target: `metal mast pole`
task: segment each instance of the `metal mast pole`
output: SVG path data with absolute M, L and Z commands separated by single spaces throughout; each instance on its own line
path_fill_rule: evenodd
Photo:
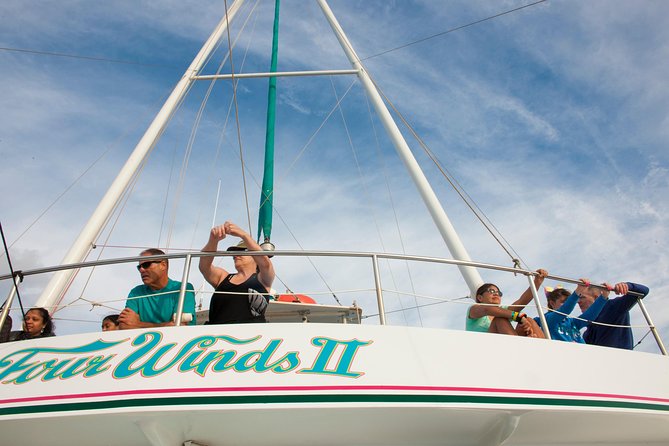
M 325 0 L 317 0 L 336 36 L 353 67 L 359 70 L 357 74 L 398 153 L 403 161 L 431 215 L 449 250 L 454 259 L 467 261 L 471 260 L 460 239 L 427 180 L 381 97 L 330 8 Z M 458 266 L 462 275 L 472 293 L 484 282 L 475 268 L 467 266 Z
M 66 264 L 82 262 L 90 251 L 94 242 L 101 232 L 103 227 L 110 217 L 118 201 L 130 182 L 136 171 L 154 146 L 164 129 L 167 123 L 185 95 L 193 81 L 193 77 L 197 75 L 227 28 L 227 24 L 231 21 L 242 5 L 245 0 L 236 0 L 216 27 L 178 83 L 150 125 L 101 201 L 61 263 Z M 51 313 L 55 310 L 63 296 L 65 290 L 72 281 L 77 270 L 57 271 L 35 304 L 35 306 L 47 308 Z

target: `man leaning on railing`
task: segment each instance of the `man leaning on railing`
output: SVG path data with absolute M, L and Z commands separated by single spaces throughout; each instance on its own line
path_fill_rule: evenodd
M 644 298 L 649 292 L 649 288 L 643 285 L 629 282 L 622 282 L 615 285 L 614 290 L 619 297 L 608 300 L 593 323 L 590 323 L 583 335 L 585 343 L 631 350 L 633 348 L 633 335 L 630 326 L 630 318 L 629 311 L 639 300 Z M 590 296 L 585 296 L 578 300 L 580 308 L 584 312 L 595 300 Z
M 137 265 L 143 284 L 137 286 L 130 291 L 124 310 L 120 314 L 118 320 L 122 329 L 159 327 L 175 325 L 174 320 L 178 307 L 181 282 L 172 280 L 168 276 L 168 259 L 142 261 Z M 183 307 L 182 325 L 195 325 L 195 300 L 193 284 L 187 283 Z M 141 252 L 140 256 L 152 256 L 165 254 L 162 250 L 151 248 Z

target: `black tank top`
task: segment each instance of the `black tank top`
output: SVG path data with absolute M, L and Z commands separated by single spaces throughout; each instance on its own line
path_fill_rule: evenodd
M 211 300 L 209 312 L 209 324 L 249 323 L 256 322 L 266 322 L 264 315 L 259 316 L 255 316 L 251 313 L 250 300 L 250 296 L 254 291 L 265 294 L 268 293 L 266 289 L 257 278 L 257 274 L 253 274 L 244 282 L 240 284 L 235 284 L 230 282 L 231 278 L 236 274 L 228 274 L 216 288 Z

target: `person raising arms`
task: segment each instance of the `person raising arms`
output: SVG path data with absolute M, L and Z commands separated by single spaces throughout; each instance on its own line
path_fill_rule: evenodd
M 264 314 L 268 301 L 268 294 L 275 277 L 274 268 L 268 256 L 249 256 L 241 254 L 233 256 L 236 273 L 231 273 L 221 267 L 213 266 L 213 257 L 200 257 L 199 268 L 206 281 L 214 287 L 215 291 L 212 296 L 209 311 L 209 324 L 249 323 L 256 322 L 266 322 Z M 228 235 L 240 238 L 240 242 L 236 246 L 231 246 L 226 250 L 239 252 L 254 251 L 262 251 L 262 249 L 250 235 L 234 223 L 227 221 L 223 225 L 217 226 L 211 229 L 208 241 L 202 249 L 203 252 L 217 252 L 218 243 Z

